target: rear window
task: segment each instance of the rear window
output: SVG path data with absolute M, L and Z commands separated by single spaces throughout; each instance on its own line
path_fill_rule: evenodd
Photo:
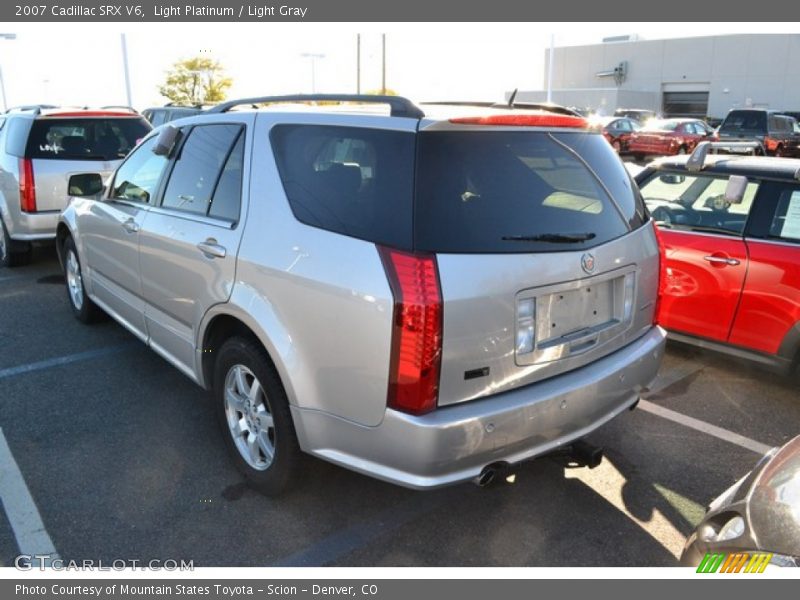
M 502 131 L 421 132 L 419 139 L 415 221 L 415 248 L 433 252 L 466 253 L 479 252 L 498 253 L 572 250 L 592 247 L 623 235 L 646 221 L 646 213 L 637 189 L 618 157 L 602 136 L 593 134 Z
M 767 129 L 767 116 L 765 112 L 761 111 L 732 111 L 725 119 L 720 128 L 720 132 L 748 131 L 765 132 Z
M 143 118 L 63 118 L 51 117 L 38 119 L 34 122 L 27 142 L 26 157 L 37 159 L 85 160 L 117 160 L 125 157 L 152 128 Z
M 295 217 L 305 224 L 350 236 L 401 248 L 410 248 L 412 241 L 412 214 L 414 147 L 415 139 L 414 133 L 349 127 L 300 125 L 280 125 L 273 128 L 271 138 L 277 164 L 286 194 Z
M 303 223 L 385 245 L 433 252 L 492 253 L 573 250 L 592 247 L 620 236 L 646 222 L 646 211 L 634 183 L 610 145 L 600 135 L 581 133 L 548 133 L 496 131 L 402 132 L 360 128 L 308 125 L 274 126 L 271 137 L 279 172 L 293 213 Z

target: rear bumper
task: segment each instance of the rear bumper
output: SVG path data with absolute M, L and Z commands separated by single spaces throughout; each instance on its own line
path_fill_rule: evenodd
M 37 213 L 25 213 L 21 212 L 12 216 L 8 223 L 6 224 L 11 238 L 18 241 L 28 241 L 51 240 L 56 238 L 56 229 L 59 219 L 60 211 L 48 211 Z
M 584 436 L 607 422 L 635 403 L 640 393 L 655 377 L 664 353 L 665 331 L 655 326 L 641 338 L 612 354 L 581 368 L 514 391 L 479 400 L 442 408 L 423 416 L 414 416 L 388 409 L 381 424 L 374 427 L 365 427 L 323 412 L 291 407 L 301 447 L 311 454 L 353 470 L 397 484 L 416 489 L 429 489 L 472 479 L 478 476 L 484 467 L 495 462 L 517 463 L 548 452 Z

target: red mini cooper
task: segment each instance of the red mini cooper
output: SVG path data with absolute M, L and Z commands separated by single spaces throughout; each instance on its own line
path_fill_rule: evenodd
M 647 207 L 659 227 L 659 235 L 665 254 L 659 323 L 669 331 L 671 338 L 749 358 L 786 372 L 797 366 L 800 359 L 800 179 L 800 159 L 719 155 L 707 155 L 705 151 L 716 145 L 709 143 L 695 151 L 694 155 L 665 158 L 648 165 L 636 178 Z

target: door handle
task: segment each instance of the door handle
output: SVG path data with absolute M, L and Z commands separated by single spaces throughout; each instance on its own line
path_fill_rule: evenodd
M 226 258 L 226 248 L 218 244 L 214 238 L 210 238 L 205 241 L 197 244 L 197 248 L 208 258 Z
M 708 262 L 715 264 L 723 264 L 731 266 L 735 266 L 740 264 L 739 259 L 721 257 L 715 256 L 711 256 L 705 256 L 704 259 Z
M 121 224 L 124 230 L 129 233 L 137 233 L 140 229 L 140 225 L 135 222 L 133 218 L 130 218 Z

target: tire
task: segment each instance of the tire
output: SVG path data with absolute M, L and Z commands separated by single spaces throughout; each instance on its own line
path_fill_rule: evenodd
M 300 449 L 288 404 L 287 396 L 276 371 L 263 348 L 255 342 L 243 337 L 232 337 L 219 348 L 214 366 L 213 393 L 215 409 L 228 452 L 238 469 L 252 488 L 267 496 L 276 496 L 285 492 L 295 485 L 303 469 L 304 456 Z
M 64 268 L 67 296 L 74 316 L 80 321 L 88 324 L 105 319 L 105 313 L 90 299 L 86 293 L 82 275 L 82 271 L 76 248 L 72 238 L 68 236 L 63 245 Z
M 677 155 L 684 155 L 687 153 L 687 149 L 685 146 L 681 146 L 678 148 Z
M 776 157 L 783 157 L 784 155 L 783 147 L 782 145 L 778 145 L 775 150 L 774 155 Z
M 612 144 L 613 149 L 618 153 L 616 154 L 620 154 L 622 150 L 621 144 L 619 140 L 613 140 Z
M 634 153 L 634 158 L 636 162 L 644 162 L 645 158 L 645 155 L 641 153 Z
M 0 218 L 0 267 L 7 267 L 11 268 L 26 265 L 30 263 L 32 259 L 32 245 L 28 242 L 20 242 L 11 239 L 5 226 L 4 222 Z

